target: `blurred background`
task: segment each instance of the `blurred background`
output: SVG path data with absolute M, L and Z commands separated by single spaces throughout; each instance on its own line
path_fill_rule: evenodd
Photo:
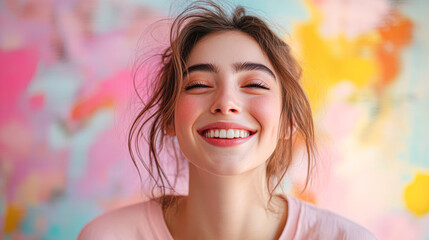
M 139 106 L 132 84 L 133 64 L 141 52 L 151 53 L 154 43 L 166 42 L 167 25 L 154 22 L 167 17 L 185 5 L 185 1 L 111 0 L 0 0 L 0 222 L 3 239 L 75 239 L 85 223 L 106 211 L 144 199 L 139 178 L 127 151 L 127 132 Z M 248 7 L 251 11 L 266 18 L 275 25 L 275 29 L 291 46 L 304 69 L 303 84 L 313 107 L 318 144 L 319 156 L 311 187 L 304 193 L 300 192 L 305 175 L 298 159 L 285 184 L 285 189 L 291 194 L 347 217 L 369 229 L 380 239 L 429 239 L 429 80 L 429 2 L 424 0 L 331 0 L 261 1 L 233 1 Z

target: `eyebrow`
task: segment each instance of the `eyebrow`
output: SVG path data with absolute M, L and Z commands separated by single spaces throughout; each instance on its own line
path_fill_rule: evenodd
M 183 74 L 185 76 L 191 73 L 191 72 L 198 71 L 204 71 L 218 73 L 219 71 L 217 67 L 213 64 L 207 63 L 203 63 L 205 64 L 199 64 L 193 65 L 188 68 L 187 68 Z
M 265 72 L 269 74 L 275 79 L 276 79 L 274 72 L 271 69 L 264 65 L 259 63 L 247 62 L 239 62 L 241 63 L 237 63 L 233 64 L 234 69 L 236 72 L 243 71 L 248 71 L 257 70 Z
M 255 70 L 262 71 L 271 75 L 275 80 L 276 78 L 274 73 L 271 69 L 264 65 L 259 63 L 249 62 L 238 62 L 240 63 L 235 63 L 233 64 L 233 68 L 235 72 L 246 71 L 250 71 Z M 209 72 L 218 73 L 219 71 L 218 67 L 213 64 L 209 63 L 204 63 L 202 64 L 197 64 L 193 65 L 186 69 L 186 71 L 182 74 L 185 76 L 195 71 L 204 71 Z

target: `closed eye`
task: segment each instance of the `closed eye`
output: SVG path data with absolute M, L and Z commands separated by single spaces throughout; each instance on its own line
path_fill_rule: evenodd
M 198 83 L 194 83 L 196 84 L 192 84 L 185 87 L 185 90 L 190 90 L 196 88 L 212 88 L 209 86 L 204 84 Z
M 248 88 L 261 88 L 267 90 L 268 90 L 270 89 L 263 84 L 261 83 L 253 83 L 251 84 L 246 85 L 243 87 Z

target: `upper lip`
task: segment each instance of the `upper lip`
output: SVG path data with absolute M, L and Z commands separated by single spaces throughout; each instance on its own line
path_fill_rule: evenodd
M 231 122 L 215 122 L 206 125 L 201 128 L 200 128 L 197 130 L 200 134 L 209 129 L 237 129 L 246 130 L 253 134 L 257 131 L 256 130 L 245 126 L 237 123 Z

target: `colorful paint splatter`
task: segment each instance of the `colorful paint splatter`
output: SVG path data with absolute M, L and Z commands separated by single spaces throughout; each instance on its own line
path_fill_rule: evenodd
M 156 43 L 165 41 L 168 24 L 164 22 L 153 23 L 168 16 L 167 2 L 146 1 L 80 0 L 73 1 L 5 0 L 0 2 L 0 220 L 3 239 L 75 239 L 85 223 L 101 213 L 142 199 L 138 174 L 128 156 L 126 142 L 128 128 L 138 108 L 132 82 L 133 62 L 140 51 L 151 52 Z M 424 0 L 409 1 L 379 0 L 329 0 L 273 1 L 238 1 L 279 25 L 278 30 L 291 45 L 304 69 L 303 83 L 312 104 L 317 127 L 319 156 L 311 187 L 304 193 L 300 193 L 305 166 L 295 165 L 285 186 L 293 194 L 352 219 L 371 230 L 380 239 L 429 239 L 429 109 L 429 27 L 428 2 Z M 174 3 L 173 8 L 181 4 Z

